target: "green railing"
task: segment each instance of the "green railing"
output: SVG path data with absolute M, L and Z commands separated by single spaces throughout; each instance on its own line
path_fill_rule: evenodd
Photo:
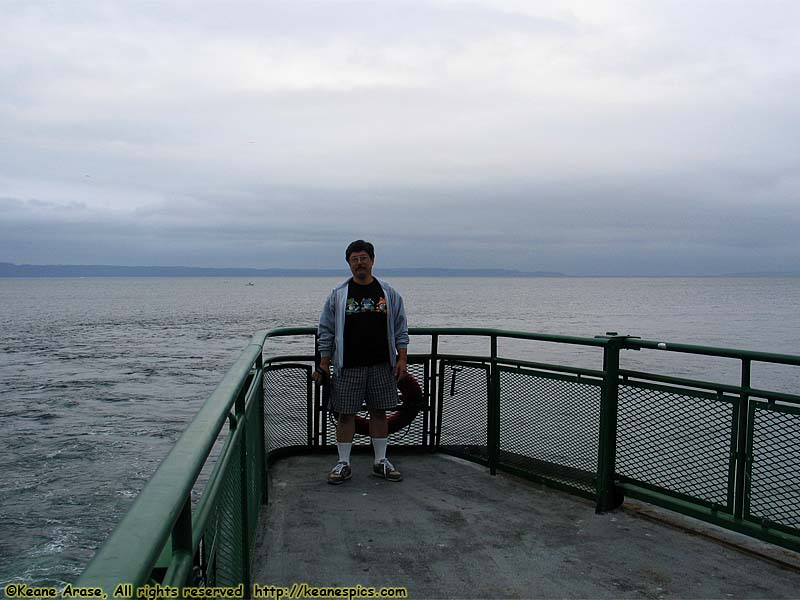
M 428 338 L 429 353 L 411 355 L 408 368 L 423 386 L 426 407 L 408 428 L 391 436 L 391 444 L 419 450 L 445 452 L 486 465 L 494 473 L 500 469 L 594 499 L 598 513 L 617 507 L 627 495 L 800 551 L 800 446 L 800 396 L 750 387 L 751 364 L 755 362 L 800 366 L 800 357 L 643 340 L 612 334 L 590 338 L 471 328 L 411 328 L 411 336 Z M 260 508 L 267 500 L 266 475 L 269 463 L 287 453 L 330 450 L 334 442 L 334 428 L 322 407 L 322 391 L 311 383 L 313 327 L 258 332 L 171 451 L 113 533 L 97 553 L 77 584 L 102 587 L 111 598 L 118 584 L 188 586 L 250 586 L 250 562 Z M 693 380 L 619 368 L 621 350 L 687 353 L 699 357 L 725 357 L 741 362 L 741 378 L 736 384 Z M 597 354 L 597 369 L 505 357 L 498 354 L 498 339 L 530 340 L 584 348 Z M 307 354 L 261 358 L 267 337 L 306 336 Z M 487 338 L 490 349 L 486 356 L 440 353 L 442 337 Z M 199 501 L 193 505 L 191 494 L 216 444 L 222 443 Z M 368 444 L 369 439 L 356 438 L 356 445 Z
M 262 349 L 265 333 L 257 333 L 181 436 L 117 527 L 98 551 L 76 584 L 80 586 L 102 588 L 111 599 L 119 584 L 130 584 L 135 589 L 145 585 L 184 586 L 212 585 L 221 586 L 249 585 L 250 554 L 254 540 L 253 535 L 266 484 L 263 438 L 260 426 L 263 416 Z M 227 423 L 229 429 L 199 502 L 193 507 L 191 494 L 206 463 Z M 123 590 L 117 597 L 129 597 Z

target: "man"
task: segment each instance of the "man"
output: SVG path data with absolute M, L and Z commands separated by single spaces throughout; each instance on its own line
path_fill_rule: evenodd
M 365 402 L 369 411 L 369 427 L 374 453 L 373 474 L 394 482 L 402 480 L 402 475 L 386 457 L 388 426 L 385 410 L 394 408 L 398 401 L 396 381 L 407 374 L 407 348 L 409 340 L 406 316 L 402 297 L 386 283 L 373 277 L 374 249 L 372 243 L 357 239 L 346 248 L 345 256 L 353 276 L 332 290 L 324 305 L 320 318 L 319 329 L 320 370 L 324 373 L 315 372 L 312 377 L 318 381 L 333 368 L 331 409 L 339 414 L 336 431 L 339 460 L 327 477 L 330 484 L 339 484 L 351 478 L 350 456 L 355 429 L 355 416 Z

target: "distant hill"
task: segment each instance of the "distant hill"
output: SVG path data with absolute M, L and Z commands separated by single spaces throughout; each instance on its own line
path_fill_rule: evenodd
M 346 267 L 339 269 L 295 269 L 215 268 L 181 267 L 90 265 L 20 265 L 0 262 L 0 277 L 342 277 L 348 274 Z M 391 277 L 566 277 L 563 273 L 551 272 L 531 272 L 503 269 L 458 269 L 436 268 L 376 268 L 376 274 Z
M 729 273 L 721 276 L 723 277 L 751 277 L 755 278 L 764 277 L 800 277 L 800 270 L 791 270 L 787 271 L 756 272 Z

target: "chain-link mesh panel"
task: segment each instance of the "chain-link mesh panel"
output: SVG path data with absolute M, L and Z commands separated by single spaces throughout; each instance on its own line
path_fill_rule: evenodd
M 502 462 L 514 467 L 534 472 L 565 485 L 593 493 L 595 489 L 601 388 L 599 380 L 516 369 L 500 369 L 500 457 Z
M 311 422 L 310 396 L 311 392 L 310 367 L 305 365 L 281 365 L 264 368 L 264 430 L 266 453 L 285 447 L 301 445 L 308 445 Z
M 619 386 L 616 472 L 624 477 L 659 488 L 668 493 L 676 493 L 691 497 L 728 512 L 732 511 L 732 489 L 733 471 L 732 426 L 738 398 L 643 383 L 628 382 Z
M 204 531 L 204 561 L 207 566 L 206 575 L 206 584 L 214 586 L 235 586 L 244 579 L 244 560 L 242 526 L 240 460 L 240 436 L 237 442 L 229 447 L 230 460 L 226 466 L 224 473 L 220 473 L 222 483 L 213 513 Z
M 441 427 L 439 441 L 440 447 L 454 453 L 487 459 L 488 409 L 489 385 L 489 365 L 442 361 L 439 370 L 440 409 L 439 416 Z
M 752 462 L 750 466 L 749 484 L 746 493 L 749 503 L 747 518 L 763 519 L 789 528 L 800 529 L 800 444 L 800 409 L 776 405 L 770 406 L 765 402 L 753 402 L 751 408 Z
M 408 371 L 417 381 L 423 390 L 424 398 L 424 407 L 409 425 L 396 432 L 389 435 L 388 440 L 390 445 L 413 446 L 426 445 L 427 432 L 431 426 L 425 427 L 429 413 L 427 410 L 428 400 L 426 377 L 426 362 L 409 362 Z M 331 413 L 325 411 L 324 416 L 327 421 L 327 427 L 325 435 L 325 443 L 331 445 L 336 444 L 335 421 Z M 353 445 L 369 445 L 371 441 L 369 436 L 356 434 L 353 441 Z M 358 413 L 358 418 L 368 420 L 369 413 L 365 410 Z M 387 411 L 387 417 L 391 419 L 395 411 Z

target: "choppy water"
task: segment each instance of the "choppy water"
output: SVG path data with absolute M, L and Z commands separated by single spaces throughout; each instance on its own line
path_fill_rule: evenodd
M 251 287 L 242 278 L 110 279 L 0 279 L 0 417 L 5 434 L 0 440 L 0 585 L 19 580 L 34 585 L 59 585 L 74 579 L 129 505 L 255 330 L 288 325 L 314 325 L 324 297 L 336 281 L 322 278 L 254 279 Z M 405 296 L 411 326 L 481 326 L 589 336 L 615 331 L 652 339 L 800 354 L 800 279 L 401 279 L 392 282 Z M 735 361 L 694 359 L 657 352 L 624 353 L 623 366 L 631 368 L 664 366 L 669 373 L 735 383 L 739 368 Z M 501 343 L 501 352 L 536 360 L 552 360 L 600 369 L 602 356 L 595 350 L 508 341 Z M 800 388 L 800 369 L 754 367 L 754 386 L 797 392 Z M 488 351 L 485 342 L 445 338 L 440 350 Z M 297 342 L 276 342 L 271 350 L 298 352 Z M 426 341 L 413 339 L 411 351 L 426 351 Z

